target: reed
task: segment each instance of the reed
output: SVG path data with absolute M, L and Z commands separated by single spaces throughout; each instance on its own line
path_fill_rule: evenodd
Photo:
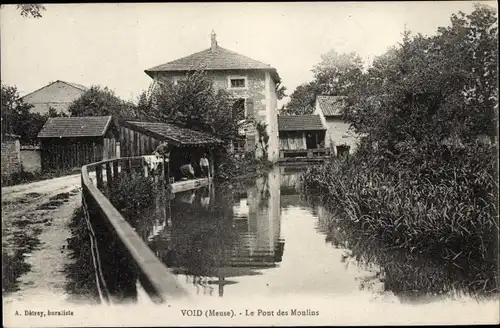
M 357 155 L 350 158 L 336 159 L 319 167 L 310 167 L 300 180 L 306 193 L 320 197 L 323 204 L 335 213 L 335 219 L 361 232 L 364 236 L 376 239 L 386 247 L 403 250 L 409 254 L 422 255 L 451 265 L 469 278 L 471 283 L 484 290 L 490 290 L 498 287 L 498 241 L 499 231 L 497 206 L 498 196 L 498 183 L 496 177 L 496 147 L 475 144 L 457 148 L 421 146 L 412 153 L 405 152 L 393 157 L 371 151 L 362 151 Z

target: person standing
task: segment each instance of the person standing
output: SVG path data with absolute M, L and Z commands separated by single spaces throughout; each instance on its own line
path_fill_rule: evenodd
M 208 177 L 209 169 L 209 162 L 206 156 L 206 154 L 203 154 L 200 160 L 200 166 L 203 176 Z

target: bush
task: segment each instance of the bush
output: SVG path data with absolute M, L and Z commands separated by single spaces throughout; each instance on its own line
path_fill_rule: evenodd
M 151 177 L 145 177 L 138 173 L 133 172 L 119 175 L 119 176 L 110 189 L 106 191 L 108 198 L 115 208 L 134 226 L 136 220 L 143 210 L 153 205 L 156 198 L 157 187 Z

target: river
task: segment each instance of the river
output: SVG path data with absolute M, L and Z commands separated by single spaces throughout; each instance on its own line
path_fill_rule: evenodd
M 327 297 L 362 294 L 369 299 L 397 298 L 401 302 L 427 302 L 440 299 L 460 297 L 466 292 L 459 287 L 466 284 L 455 271 L 423 259 L 408 258 L 405 254 L 385 250 L 374 242 L 356 237 L 356 233 L 337 226 L 334 216 L 320 204 L 313 204 L 300 194 L 299 181 L 300 169 L 277 167 L 271 171 L 258 177 L 241 182 L 223 185 L 214 185 L 176 194 L 166 203 L 157 203 L 155 207 L 147 211 L 136 226 L 137 231 L 161 260 L 174 271 L 183 285 L 194 295 L 201 297 L 222 297 L 226 299 L 236 299 L 250 295 L 254 297 Z

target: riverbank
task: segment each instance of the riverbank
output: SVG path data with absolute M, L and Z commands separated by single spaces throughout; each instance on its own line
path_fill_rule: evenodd
M 436 262 L 457 278 L 461 285 L 471 293 L 490 294 L 498 292 L 498 215 L 496 208 L 498 185 L 496 181 L 495 159 L 496 149 L 492 147 L 475 147 L 454 148 L 444 157 L 439 153 L 440 149 L 431 154 L 421 150 L 411 154 L 404 154 L 396 160 L 369 152 L 343 159 L 336 159 L 324 165 L 308 168 L 301 181 L 306 194 L 320 200 L 334 214 L 332 226 L 340 225 L 352 231 L 358 231 L 358 237 L 377 242 L 384 248 L 402 251 L 410 258 L 424 256 Z

